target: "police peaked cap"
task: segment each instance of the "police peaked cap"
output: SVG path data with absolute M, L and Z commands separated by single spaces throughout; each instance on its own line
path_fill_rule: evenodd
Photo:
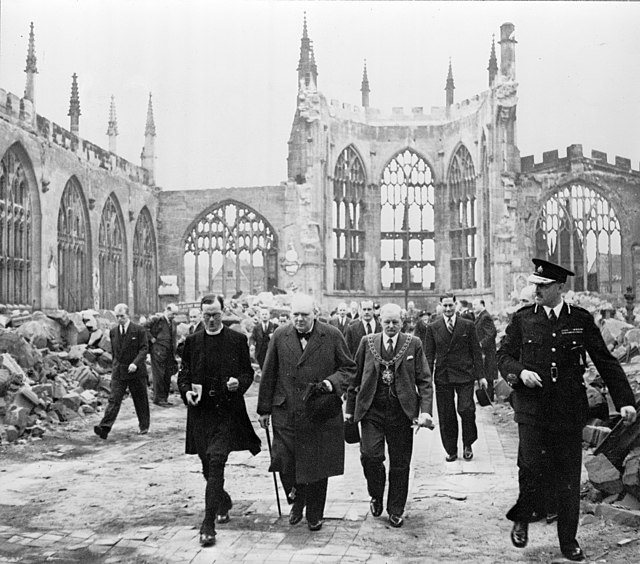
M 535 269 L 533 274 L 528 277 L 528 282 L 532 284 L 549 284 L 557 282 L 564 283 L 568 276 L 575 276 L 574 272 L 564 268 L 562 266 L 537 258 L 531 259 L 535 266 Z

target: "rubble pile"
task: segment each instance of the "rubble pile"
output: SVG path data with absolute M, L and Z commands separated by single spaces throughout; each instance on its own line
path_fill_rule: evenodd
M 62 311 L 6 314 L 0 316 L 0 443 L 14 442 L 23 439 L 42 437 L 51 427 L 94 413 L 99 406 L 105 404 L 109 393 L 112 356 L 108 330 L 116 323 L 111 312 L 88 311 L 76 313 Z

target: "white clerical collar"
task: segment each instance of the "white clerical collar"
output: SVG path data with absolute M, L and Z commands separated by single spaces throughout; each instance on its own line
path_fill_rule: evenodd
M 220 329 L 214 332 L 211 332 L 207 329 L 205 329 L 206 334 L 212 336 L 213 336 L 217 335 L 221 333 L 223 329 L 223 326 L 221 326 Z
M 559 304 L 552 308 L 548 306 L 543 306 L 544 310 L 547 315 L 548 318 L 552 309 L 555 312 L 556 318 L 559 318 L 564 302 L 562 299 Z

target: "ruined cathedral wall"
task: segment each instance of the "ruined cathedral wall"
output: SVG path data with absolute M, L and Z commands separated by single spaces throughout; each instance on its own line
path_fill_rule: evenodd
M 266 220 L 273 228 L 278 238 L 276 242 L 278 249 L 278 265 L 280 265 L 284 251 L 280 236 L 285 223 L 285 185 L 275 186 L 225 188 L 197 190 L 164 191 L 159 194 L 159 206 L 158 219 L 159 275 L 177 275 L 180 294 L 176 301 L 182 301 L 184 284 L 184 256 L 186 239 L 198 220 L 211 209 L 224 202 L 232 201 L 252 209 Z M 278 278 L 282 281 L 284 274 L 279 266 Z
M 146 178 L 144 170 L 76 136 L 39 116 L 28 116 L 11 114 L 0 99 L 0 157 L 12 147 L 23 164 L 30 192 L 30 202 L 32 213 L 32 296 L 34 308 L 58 308 L 58 251 L 58 216 L 63 193 L 68 181 L 75 177 L 80 187 L 84 206 L 88 216 L 91 263 L 92 293 L 95 307 L 99 307 L 99 253 L 98 248 L 100 221 L 104 204 L 110 193 L 114 194 L 120 209 L 126 236 L 126 257 L 129 300 L 133 299 L 131 279 L 133 268 L 133 238 L 136 220 L 144 206 L 149 210 L 156 233 L 157 189 L 141 183 Z M 111 161 L 101 166 L 102 155 L 107 155 Z

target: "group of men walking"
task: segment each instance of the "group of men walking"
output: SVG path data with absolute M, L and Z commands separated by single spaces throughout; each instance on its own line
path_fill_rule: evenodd
M 260 427 L 273 430 L 270 471 L 278 472 L 290 507 L 289 523 L 296 526 L 305 515 L 309 530 L 318 531 L 323 524 L 328 478 L 344 473 L 344 422 L 360 425 L 360 458 L 374 518 L 383 515 L 385 488 L 387 519 L 392 528 L 403 526 L 415 427 L 433 427 L 432 404 L 434 384 L 440 434 L 448 463 L 457 460 L 460 434 L 463 460 L 471 460 L 477 435 L 474 394 L 476 387 L 492 397 L 497 368 L 513 389 L 512 399 L 520 440 L 518 455 L 520 496 L 506 517 L 514 522 L 510 541 L 520 549 L 528 544 L 528 523 L 533 520 L 551 472 L 558 498 L 558 536 L 563 556 L 577 562 L 585 558 L 576 538 L 579 509 L 581 430 L 588 414 L 583 377 L 587 352 L 602 376 L 624 421 L 635 421 L 634 395 L 619 364 L 610 354 L 589 312 L 563 302 L 562 292 L 569 270 L 534 258 L 535 270 L 529 281 L 536 286 L 536 303 L 517 311 L 496 354 L 496 328 L 481 299 L 473 302 L 472 310 L 459 307 L 453 294 L 444 294 L 440 300 L 441 311 L 414 335 L 402 332 L 402 310 L 397 304 L 384 304 L 376 317 L 373 301 L 363 301 L 357 319 L 348 321 L 346 309 L 328 323 L 319 321 L 312 297 L 296 293 L 291 300 L 292 322 L 278 327 L 270 320 L 269 310 L 264 308 L 250 338 L 262 372 L 257 405 Z M 224 468 L 231 450 L 260 451 L 260 442 L 250 422 L 243 396 L 254 380 L 247 337 L 222 325 L 223 298 L 207 295 L 202 299 L 199 326 L 185 338 L 178 381 L 179 392 L 188 409 L 186 453 L 199 455 L 206 483 L 204 516 L 199 541 L 204 546 L 215 544 L 216 524 L 228 521 L 232 500 L 224 488 Z M 148 349 L 147 334 L 152 342 L 152 366 L 167 365 L 163 340 L 170 334 L 161 318 L 144 328 L 129 321 L 126 304 L 115 307 L 118 324 L 111 332 L 114 356 L 111 398 L 103 419 L 94 431 L 106 439 L 127 389 L 131 392 L 143 435 L 149 428 L 145 359 Z M 154 379 L 154 401 L 162 406 L 167 403 L 168 384 Z M 173 311 L 170 307 L 163 314 L 170 327 Z M 388 474 L 384 462 L 389 457 Z

